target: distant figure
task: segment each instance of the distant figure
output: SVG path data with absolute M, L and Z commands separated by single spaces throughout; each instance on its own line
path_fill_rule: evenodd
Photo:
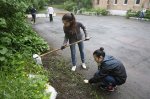
M 53 21 L 53 17 L 54 11 L 53 7 L 48 7 L 47 11 L 49 15 L 50 22 L 52 22 Z
M 31 10 L 30 8 L 30 12 L 32 16 L 31 22 L 32 20 L 35 25 L 36 20 L 36 9 L 32 6 Z
M 145 15 L 146 10 L 147 9 L 143 8 L 140 13 L 139 18 L 142 19 L 146 16 Z

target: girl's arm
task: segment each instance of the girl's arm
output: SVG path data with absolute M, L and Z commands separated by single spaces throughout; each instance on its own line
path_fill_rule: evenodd
M 89 38 L 85 27 L 82 23 L 80 23 L 80 27 L 83 29 L 85 36 L 85 40 L 89 40 L 90 38 L 90 36 Z
M 94 75 L 94 77 L 89 80 L 89 83 L 96 83 L 101 81 L 102 79 L 103 78 L 107 76 L 108 74 L 106 70 L 99 70 L 99 74 L 98 75 Z
M 68 37 L 65 33 L 64 39 L 63 46 L 67 45 L 68 39 Z
M 87 32 L 85 27 L 81 22 L 80 25 L 81 29 L 82 28 L 85 35 L 85 39 L 87 36 Z

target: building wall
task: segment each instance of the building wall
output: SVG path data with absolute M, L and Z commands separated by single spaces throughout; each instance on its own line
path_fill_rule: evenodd
M 149 8 L 150 10 L 150 0 L 140 0 L 140 4 L 135 4 L 135 0 L 128 0 L 127 4 L 124 4 L 124 1 L 126 0 L 117 0 L 118 1 L 117 4 L 114 4 L 114 2 L 115 0 L 99 0 L 99 4 L 98 5 L 98 0 L 93 0 L 93 4 L 94 8 L 104 8 L 110 10 L 120 10 L 125 11 L 131 9 L 137 11 L 141 10 L 143 7 L 148 9 Z
M 100 1 L 96 0 L 93 0 L 93 4 L 94 8 L 102 8 L 107 9 L 108 4 L 107 6 L 107 0 L 98 0 Z M 98 2 L 99 2 L 99 3 L 98 4 Z

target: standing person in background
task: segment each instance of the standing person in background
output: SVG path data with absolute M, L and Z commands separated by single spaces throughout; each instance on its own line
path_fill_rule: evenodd
M 63 27 L 65 35 L 63 45 L 61 48 L 63 50 L 67 44 L 68 41 L 68 39 L 70 44 L 78 41 L 83 39 L 82 34 L 80 30 L 80 27 L 84 32 L 85 36 L 85 40 L 89 40 L 89 37 L 87 35 L 86 29 L 83 25 L 82 23 L 78 22 L 76 22 L 75 16 L 71 13 L 67 13 L 69 14 L 65 14 L 62 18 L 63 23 L 64 25 Z M 74 71 L 76 70 L 76 60 L 77 62 L 76 55 L 76 44 L 70 46 L 71 53 L 72 65 L 73 65 L 71 70 Z M 79 42 L 78 45 L 80 53 L 82 64 L 81 66 L 85 69 L 86 69 L 85 60 L 84 47 L 83 42 Z
M 30 12 L 32 16 L 31 22 L 32 20 L 35 25 L 36 20 L 36 14 L 37 10 L 32 6 L 30 10 Z
M 53 7 L 48 7 L 47 11 L 49 16 L 50 22 L 54 21 L 53 20 L 53 17 L 54 11 Z
M 146 18 L 145 17 L 146 10 L 147 9 L 143 8 L 140 13 L 140 14 L 139 18 L 142 19 Z

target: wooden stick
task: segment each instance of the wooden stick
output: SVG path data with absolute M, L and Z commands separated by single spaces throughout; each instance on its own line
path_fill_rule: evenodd
M 39 56 L 41 56 L 41 57 L 47 54 L 55 52 L 61 50 L 61 48 L 57 48 L 59 49 L 55 49 L 51 51 L 49 51 Z M 66 45 L 65 48 L 78 43 L 86 40 L 84 39 L 85 40 L 80 40 L 76 42 Z M 89 40 L 91 38 L 90 36 Z

